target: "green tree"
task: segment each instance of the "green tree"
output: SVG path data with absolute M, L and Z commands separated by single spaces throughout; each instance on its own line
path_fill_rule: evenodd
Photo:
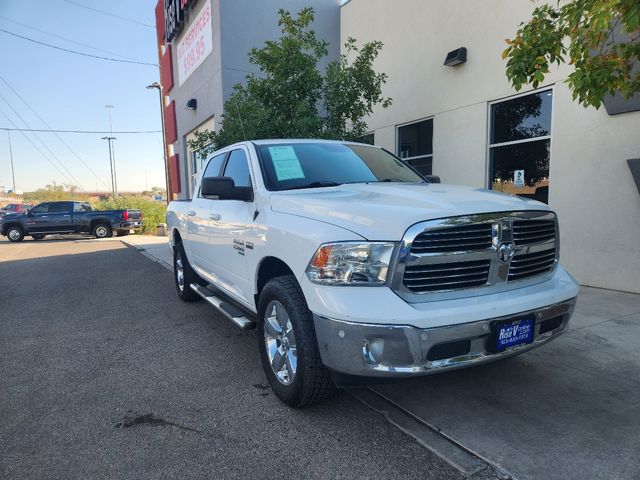
M 375 105 L 380 104 L 385 108 L 391 104 L 391 99 L 383 97 L 382 89 L 387 77 L 373 69 L 373 64 L 383 46 L 381 42 L 368 42 L 358 48 L 355 39 L 349 38 L 345 46 L 345 53 L 329 64 L 325 72 L 320 71 L 319 64 L 328 54 L 328 42 L 317 38 L 311 27 L 314 19 L 314 10 L 308 6 L 294 16 L 285 10 L 279 10 L 279 24 L 283 35 L 275 41 L 267 41 L 263 47 L 251 49 L 248 61 L 258 67 L 259 73 L 247 75 L 245 85 L 235 84 L 232 96 L 225 102 L 221 128 L 218 132 L 205 131 L 197 132 L 195 140 L 189 142 L 189 147 L 206 155 L 214 150 L 245 139 L 284 138 L 327 138 L 353 140 L 366 133 L 365 117 L 371 114 Z
M 568 63 L 574 68 L 567 81 L 574 99 L 584 106 L 600 107 L 605 96 L 618 92 L 627 99 L 640 91 L 640 0 L 572 0 L 538 6 L 527 23 L 521 23 L 514 38 L 505 40 L 508 45 L 502 56 L 507 59 L 506 74 L 515 89 L 520 90 L 524 84 L 530 84 L 535 88 L 542 83 L 552 64 Z
M 61 184 L 49 184 L 42 188 L 38 189 L 33 192 L 26 192 L 24 196 L 24 201 L 35 202 L 51 201 L 72 200 L 86 200 L 89 196 L 78 192 L 77 187 L 73 185 Z

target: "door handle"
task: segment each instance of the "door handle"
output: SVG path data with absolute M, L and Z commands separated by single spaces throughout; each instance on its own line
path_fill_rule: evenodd
M 69 217 L 72 215 L 63 215 L 63 217 Z
M 218 213 L 210 213 L 209 216 L 210 219 L 216 221 L 220 220 L 221 219 L 221 215 Z
M 196 212 L 191 210 L 190 209 L 187 213 L 188 216 L 195 216 L 196 214 Z

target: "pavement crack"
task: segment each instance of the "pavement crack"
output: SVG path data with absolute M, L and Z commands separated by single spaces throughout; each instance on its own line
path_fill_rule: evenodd
M 162 426 L 171 426 L 179 428 L 183 430 L 189 431 L 202 434 L 203 432 L 197 429 L 177 423 L 151 413 L 136 415 L 126 415 L 122 420 L 115 425 L 116 428 L 128 428 L 141 425 Z

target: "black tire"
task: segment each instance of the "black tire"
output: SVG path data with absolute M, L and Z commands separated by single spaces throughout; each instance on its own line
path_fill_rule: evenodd
M 131 233 L 130 232 L 129 230 L 119 230 L 116 232 L 116 236 L 119 237 L 127 236 Z
M 32 237 L 35 240 L 41 240 L 45 238 L 47 236 L 44 234 L 33 234 Z
M 189 287 L 193 283 L 200 283 L 200 279 L 190 265 L 181 241 L 174 246 L 174 279 L 178 295 L 180 299 L 186 302 L 191 302 L 201 300 L 200 296 Z M 179 275 L 180 269 L 180 263 L 182 267 L 182 283 L 181 285 Z
M 103 238 L 111 238 L 113 233 L 111 225 L 104 223 L 99 223 L 94 226 L 92 234 L 98 239 Z
M 297 281 L 293 275 L 289 275 L 274 278 L 267 283 L 261 292 L 258 304 L 257 333 L 258 349 L 265 374 L 275 394 L 281 401 L 294 408 L 301 407 L 322 401 L 333 395 L 336 389 L 328 371 L 321 361 L 316 338 L 312 315 L 307 306 L 306 301 Z M 297 364 L 293 378 L 289 384 L 285 384 L 276 375 L 270 361 L 265 334 L 265 324 L 268 307 L 275 303 L 279 303 L 285 309 L 294 334 Z
M 21 242 L 24 238 L 25 234 L 23 228 L 18 225 L 14 225 L 7 228 L 6 233 L 7 238 L 12 242 Z

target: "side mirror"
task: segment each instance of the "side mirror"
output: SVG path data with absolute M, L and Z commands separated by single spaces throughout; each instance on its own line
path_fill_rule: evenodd
M 216 196 L 220 200 L 238 200 L 247 202 L 253 200 L 253 191 L 251 187 L 236 187 L 234 181 L 231 177 L 207 177 L 202 180 L 201 187 L 201 195 L 206 197 L 211 196 Z
M 425 175 L 425 178 L 431 183 L 441 183 L 441 180 L 439 176 L 433 175 Z

